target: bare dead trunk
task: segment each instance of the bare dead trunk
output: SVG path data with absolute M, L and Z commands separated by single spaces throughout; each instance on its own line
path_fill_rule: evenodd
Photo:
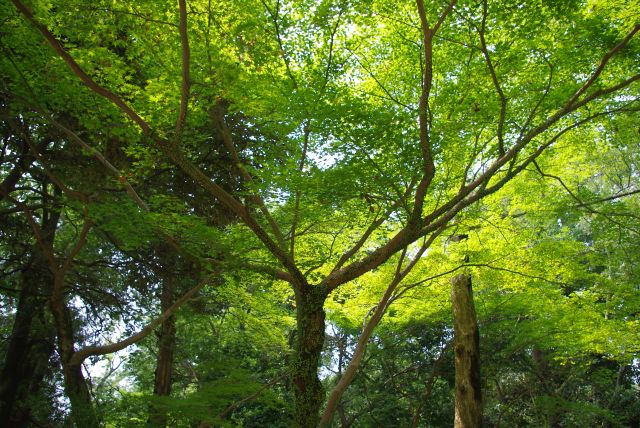
M 455 412 L 454 427 L 459 428 L 474 428 L 482 426 L 483 408 L 482 404 L 480 372 L 479 333 L 472 293 L 471 278 L 466 275 L 457 275 L 451 280 L 452 286 L 451 294 L 453 313 L 454 333 L 455 371 Z

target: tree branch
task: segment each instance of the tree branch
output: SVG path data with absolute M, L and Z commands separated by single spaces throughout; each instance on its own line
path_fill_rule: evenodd
M 296 231 L 299 219 L 299 213 L 301 196 L 301 192 L 298 188 L 295 193 L 294 212 L 290 232 L 290 253 L 292 258 L 295 259 L 295 243 Z M 302 151 L 298 165 L 298 170 L 301 175 L 303 173 L 306 160 L 309 140 L 311 130 L 310 129 L 309 121 L 307 120 L 304 125 L 303 132 L 303 146 Z
M 261 387 L 254 393 L 242 399 L 235 402 L 226 408 L 219 416 L 221 419 L 225 419 L 234 411 L 246 403 L 256 398 L 266 390 L 279 382 L 284 379 L 286 375 L 281 375 L 266 384 Z
M 431 149 L 431 142 L 430 138 L 431 126 L 431 120 L 428 113 L 429 107 L 429 101 L 433 80 L 433 37 L 454 7 L 456 0 L 450 1 L 446 9 L 440 16 L 434 27 L 430 29 L 426 14 L 423 0 L 416 0 L 418 12 L 420 18 L 423 42 L 424 64 L 422 79 L 422 89 L 419 101 L 418 115 L 419 117 L 419 133 L 420 145 L 423 161 L 424 174 L 417 187 L 416 192 L 413 211 L 410 217 L 410 221 L 415 224 L 420 220 L 427 191 L 435 174 L 435 165 Z
M 79 253 L 86 243 L 89 232 L 93 225 L 93 223 L 88 217 L 87 207 L 85 205 L 84 210 L 85 219 L 82 230 L 81 230 L 77 241 L 67 257 L 65 257 L 65 260 L 62 265 L 55 273 L 56 276 L 59 275 L 63 277 L 67 274 L 73 263 L 75 258 Z
M 479 34 L 481 45 L 481 49 L 491 76 L 495 88 L 500 100 L 500 109 L 497 133 L 498 140 L 499 154 L 500 156 L 504 155 L 505 150 L 504 141 L 504 126 L 506 114 L 507 100 L 497 77 L 494 66 L 487 49 L 485 35 L 487 12 L 487 0 L 483 0 L 483 15 L 480 29 L 479 30 Z
M 597 79 L 604 69 L 610 59 L 617 53 L 625 47 L 638 31 L 640 31 L 640 24 L 636 24 L 632 30 L 626 35 L 622 41 L 607 52 L 602 58 L 598 66 L 587 81 L 583 85 L 566 104 L 571 107 L 577 100 Z
M 183 125 L 186 119 L 190 88 L 190 79 L 189 75 L 190 71 L 190 52 L 187 28 L 187 21 L 186 0 L 179 0 L 179 5 L 180 21 L 179 28 L 182 50 L 182 74 L 181 95 L 180 108 L 175 130 L 175 140 L 179 142 Z
M 31 22 L 33 26 L 40 31 L 50 45 L 69 66 L 74 73 L 93 91 L 99 95 L 111 101 L 118 107 L 146 133 L 151 133 L 151 128 L 148 123 L 141 118 L 132 108 L 113 92 L 99 85 L 89 76 L 84 71 L 77 63 L 64 49 L 60 43 L 52 33 L 43 25 L 37 21 L 30 10 L 19 0 L 12 0 L 17 9 Z
M 401 269 L 402 263 L 406 253 L 405 251 L 399 259 L 397 268 L 393 278 L 384 293 L 377 305 L 371 317 L 364 327 L 350 361 L 342 376 L 329 395 L 319 424 L 322 428 L 330 424 L 341 397 L 353 380 L 359 367 L 369 340 L 374 330 L 386 312 L 389 306 L 391 298 L 395 289 L 412 270 L 419 261 L 425 252 L 444 229 L 444 226 L 431 235 L 423 244 L 405 268 Z
M 190 299 L 213 278 L 210 276 L 203 280 L 177 300 L 159 316 L 137 333 L 127 338 L 112 344 L 97 346 L 89 346 L 81 349 L 74 353 L 68 364 L 79 365 L 88 357 L 108 354 L 116 352 L 142 340 L 147 336 L 159 325 L 172 315 L 176 310 Z
M 275 31 L 281 57 L 285 65 L 286 71 L 293 85 L 294 89 L 298 89 L 298 85 L 297 81 L 292 72 L 289 59 L 286 53 L 283 43 L 278 19 L 280 10 L 280 0 L 277 0 L 276 3 L 275 11 L 272 11 L 267 5 L 265 0 L 261 0 L 261 2 L 269 14 L 275 27 Z
M 249 184 L 254 184 L 253 178 L 246 169 L 235 147 L 230 130 L 225 121 L 224 114 L 224 110 L 219 102 L 216 111 L 212 116 L 220 129 L 225 147 L 231 156 L 242 178 Z M 286 248 L 285 239 L 277 223 L 271 215 L 263 199 L 256 191 L 251 197 L 252 202 L 256 204 L 267 221 L 282 251 Z

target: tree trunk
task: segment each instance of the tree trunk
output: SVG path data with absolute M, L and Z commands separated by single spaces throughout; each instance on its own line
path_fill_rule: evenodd
M 464 275 L 458 275 L 452 279 L 452 286 L 451 295 L 453 312 L 454 330 L 455 370 L 455 420 L 454 427 L 459 428 L 474 428 L 482 426 L 483 408 L 482 403 L 480 373 L 479 332 L 473 300 L 471 277 Z
M 92 399 L 90 392 L 83 374 L 81 365 L 73 365 L 65 363 L 63 367 L 65 390 L 65 394 L 69 399 L 71 404 L 72 418 L 78 428 L 96 428 L 100 427 L 100 423 L 93 406 Z
M 51 344 L 52 337 L 44 318 L 43 311 L 46 301 L 41 297 L 42 290 L 51 285 L 51 277 L 50 272 L 43 257 L 36 254 L 33 261 L 24 274 L 12 331 L 8 344 L 4 365 L 0 374 L 0 426 L 22 427 L 28 424 L 30 411 L 27 399 L 31 392 L 37 392 L 43 375 L 42 368 L 44 362 L 45 372 L 48 360 L 53 350 Z
M 154 384 L 154 395 L 162 397 L 169 396 L 171 392 L 174 357 L 176 338 L 175 317 L 172 315 L 163 322 L 158 336 L 159 348 L 157 357 Z M 174 302 L 175 275 L 171 273 L 164 278 L 161 295 L 161 311 L 163 312 L 169 308 Z M 159 406 L 151 404 L 150 409 L 150 413 L 147 427 L 166 427 L 167 423 L 167 415 L 165 410 L 162 405 Z
M 75 352 L 75 345 L 71 313 L 66 303 L 62 294 L 54 292 L 50 304 L 51 310 L 55 320 L 58 339 L 58 350 L 63 368 L 63 374 L 65 394 L 69 398 L 71 405 L 71 415 L 74 422 L 77 427 L 88 428 L 100 427 L 100 423 L 94 408 L 91 395 L 82 371 L 81 364 L 71 364 L 71 360 Z M 60 283 L 55 288 L 61 289 Z M 57 281 L 62 281 L 63 279 L 57 277 Z
M 0 376 L 0 426 L 22 427 L 28 425 L 30 420 L 30 410 L 27 399 L 29 395 L 37 392 L 48 367 L 48 361 L 53 351 L 54 334 L 43 313 L 46 303 L 45 295 L 49 293 L 53 286 L 53 277 L 42 249 L 37 243 L 33 248 L 31 259 L 21 277 L 22 284 L 12 331 L 10 336 L 4 363 Z M 41 221 L 42 244 L 52 247 L 60 215 L 57 211 L 45 210 Z
M 44 307 L 40 307 L 37 315 L 38 319 L 38 326 L 34 331 L 38 332 L 34 335 L 31 350 L 28 358 L 28 365 L 30 372 L 27 397 L 37 397 L 46 375 L 52 371 L 49 362 L 55 350 L 55 330 L 50 320 L 46 318 Z M 20 423 L 15 426 L 32 426 L 33 418 L 31 406 L 28 403 L 21 411 L 18 416 L 17 421 Z
M 311 289 L 305 292 L 296 291 L 297 313 L 296 311 L 297 325 L 296 339 L 291 360 L 291 373 L 292 383 L 295 400 L 295 425 L 300 428 L 315 428 L 319 422 L 319 411 L 324 399 L 324 390 L 318 376 L 319 363 L 325 337 L 325 313 L 323 307 L 326 294 L 319 290 Z

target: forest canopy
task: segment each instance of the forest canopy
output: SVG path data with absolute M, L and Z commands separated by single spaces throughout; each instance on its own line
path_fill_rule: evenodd
M 208 427 L 547 426 L 639 427 L 640 411 L 640 2 L 603 0 L 523 1 L 275 0 L 80 1 L 14 0 L 0 3 L 0 423 L 1 427 Z

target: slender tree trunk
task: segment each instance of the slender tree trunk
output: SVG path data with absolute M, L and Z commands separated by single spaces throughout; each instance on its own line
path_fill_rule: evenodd
M 154 395 L 161 397 L 165 397 L 170 395 L 172 386 L 172 379 L 176 338 L 175 317 L 172 315 L 163 322 L 158 336 L 159 342 L 159 348 L 157 357 L 154 384 Z M 164 312 L 174 303 L 175 275 L 171 273 L 164 278 L 161 295 L 161 311 Z M 150 414 L 147 426 L 152 427 L 166 427 L 167 423 L 167 415 L 162 406 L 151 405 L 150 410 Z
M 472 293 L 471 277 L 464 275 L 457 275 L 452 280 L 452 286 L 451 295 L 453 311 L 454 332 L 455 370 L 455 420 L 454 427 L 459 428 L 474 428 L 482 426 L 483 408 L 482 404 L 480 372 L 479 333 Z
M 291 373 L 292 383 L 295 400 L 295 425 L 300 428 L 315 428 L 319 422 L 319 411 L 324 399 L 324 390 L 318 376 L 318 370 L 325 337 L 325 313 L 323 308 L 326 294 L 316 289 L 312 289 L 306 292 L 296 292 L 297 310 L 296 314 L 297 320 L 297 328 L 295 345 L 291 361 Z

